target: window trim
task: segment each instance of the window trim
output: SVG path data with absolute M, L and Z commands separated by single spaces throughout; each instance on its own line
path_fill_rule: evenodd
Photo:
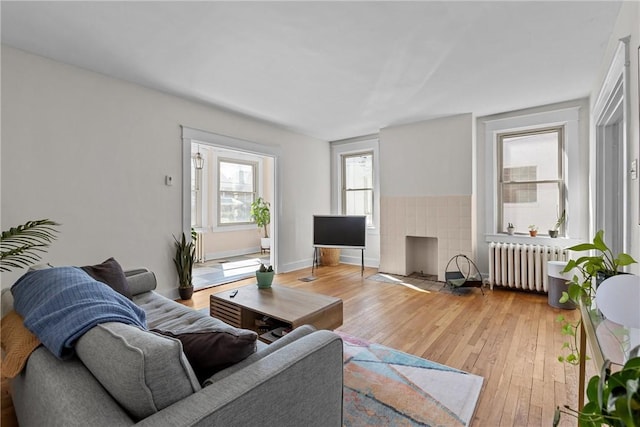
M 514 130 L 495 133 L 495 140 L 497 155 L 495 170 L 495 174 L 497 177 L 497 186 L 495 206 L 497 217 L 495 232 L 499 234 L 506 234 L 506 226 L 503 222 L 503 212 L 504 208 L 503 195 L 503 185 L 508 184 L 557 184 L 559 187 L 559 212 L 563 212 L 566 208 L 567 203 L 566 198 L 567 193 L 565 175 L 564 171 L 566 167 L 564 159 L 565 135 L 566 132 L 565 125 L 557 125 L 555 126 L 542 126 L 537 128 L 515 131 Z M 552 180 L 543 180 L 513 181 L 505 182 L 503 174 L 504 170 L 503 163 L 503 155 L 504 139 L 509 138 L 554 133 L 555 131 L 558 135 L 558 179 Z M 559 236 L 565 236 L 565 226 L 563 223 L 559 230 Z M 544 235 L 544 230 L 538 233 Z
M 588 177 L 586 172 L 580 161 L 585 152 L 580 145 L 580 138 L 585 137 L 586 127 L 580 120 L 580 111 L 587 106 L 586 101 L 580 101 L 581 105 L 577 105 L 502 117 L 493 116 L 480 119 L 484 125 L 484 146 L 485 160 L 482 167 L 485 183 L 484 190 L 484 233 L 485 241 L 522 241 L 526 236 L 509 236 L 497 233 L 497 217 L 495 200 L 497 196 L 496 155 L 497 145 L 495 137 L 496 133 L 565 125 L 565 146 L 564 159 L 566 167 L 565 172 L 565 186 L 572 191 L 565 195 L 566 203 L 567 220 L 565 224 L 565 237 L 562 243 L 568 245 L 586 238 L 588 229 L 589 217 L 579 213 L 588 207 L 588 189 L 582 184 Z M 558 245 L 561 240 L 553 239 Z M 544 236 L 537 239 L 545 239 Z M 527 234 L 526 240 L 530 239 Z
M 252 202 L 256 200 L 259 188 L 259 177 L 260 169 L 258 161 L 242 160 L 229 157 L 217 156 L 217 175 L 216 180 L 217 184 L 216 193 L 217 200 L 216 221 L 217 227 L 225 228 L 228 227 L 236 227 L 240 226 L 253 225 L 255 226 L 255 222 L 250 220 L 241 222 L 223 223 L 221 221 L 221 181 L 220 177 L 221 169 L 220 164 L 225 163 L 252 166 L 253 170 L 253 192 L 237 192 L 245 194 L 252 193 Z
M 380 168 L 379 161 L 379 139 L 377 134 L 330 142 L 331 162 L 330 160 L 331 176 L 331 214 L 340 214 L 342 211 L 342 199 L 341 192 L 342 184 L 341 161 L 341 155 L 346 154 L 373 151 L 374 155 L 373 159 L 374 177 L 374 191 L 377 190 L 374 194 L 374 206 L 373 225 L 367 228 L 368 235 L 373 236 L 378 236 L 380 229 L 380 181 L 379 172 Z M 375 237 L 370 241 L 376 241 Z
M 375 154 L 373 149 L 361 151 L 344 153 L 340 154 L 341 170 L 340 178 L 341 184 L 341 212 L 343 215 L 347 215 L 346 209 L 347 201 L 347 191 L 365 191 L 370 190 L 372 195 L 371 204 L 371 224 L 367 224 L 368 227 L 372 227 L 375 224 L 374 219 L 376 210 L 375 207 L 375 198 L 376 194 L 375 189 Z M 367 154 L 371 156 L 372 171 L 371 182 L 371 187 L 353 188 L 347 189 L 346 180 L 346 162 L 348 158 L 367 156 Z

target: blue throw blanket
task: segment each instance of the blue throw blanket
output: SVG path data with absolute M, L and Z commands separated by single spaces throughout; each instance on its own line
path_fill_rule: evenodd
M 14 297 L 14 310 L 24 318 L 24 325 L 57 357 L 63 359 L 73 355 L 75 342 L 86 332 L 97 324 L 109 322 L 117 322 L 139 326 L 146 329 L 146 319 L 144 311 L 129 300 L 103 283 L 96 281 L 81 269 L 73 267 L 58 267 L 30 272 L 23 276 L 12 286 L 11 291 Z

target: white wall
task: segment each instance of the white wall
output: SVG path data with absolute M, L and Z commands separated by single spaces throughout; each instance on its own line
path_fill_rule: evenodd
M 472 195 L 472 150 L 474 139 L 472 114 L 463 114 L 404 125 L 385 128 L 380 131 L 380 186 L 381 196 L 426 196 L 449 195 Z
M 629 118 L 630 122 L 628 140 L 628 144 L 626 148 L 627 170 L 629 170 L 631 161 L 635 159 L 640 159 L 640 115 L 639 84 L 640 76 L 638 68 L 639 61 L 638 54 L 640 43 L 640 3 L 624 1 L 621 7 L 620 12 L 599 71 L 599 76 L 591 92 L 591 104 L 593 108 L 621 38 L 630 36 L 630 66 L 629 70 L 630 80 Z M 628 253 L 640 262 L 640 209 L 639 202 L 640 196 L 639 179 L 632 180 L 627 174 L 627 190 L 626 194 L 628 206 L 626 230 L 628 230 Z M 640 274 L 640 264 L 635 264 L 630 267 L 630 271 L 636 274 Z M 595 151 L 595 144 L 592 144 L 592 150 Z M 591 230 L 593 234 L 596 230 Z M 592 213 L 594 208 L 592 204 Z
M 280 147 L 282 154 L 277 163 L 282 206 L 278 206 L 279 218 L 278 239 L 278 265 L 281 272 L 310 265 L 312 252 L 312 214 L 330 209 L 330 159 L 328 142 L 296 134 L 256 120 L 131 84 L 3 46 L 2 59 L 1 225 L 3 229 L 37 218 L 50 218 L 63 224 L 59 238 L 43 259 L 55 265 L 82 265 L 98 263 L 113 255 L 125 267 L 145 266 L 157 272 L 159 291 L 168 296 L 175 296 L 176 275 L 172 263 L 172 235 L 182 231 L 182 150 L 181 125 Z M 22 272 L 2 274 L 2 287 L 9 287 Z M 164 175 L 174 176 L 174 186 L 164 186 Z
M 380 271 L 404 275 L 412 273 L 417 259 L 436 261 L 436 268 L 439 280 L 444 280 L 444 272 L 449 259 L 458 254 L 464 254 L 473 259 L 475 255 L 473 208 L 475 127 L 472 114 L 464 114 L 382 129 L 380 133 L 380 190 L 381 194 L 380 243 Z M 412 245 L 407 243 L 412 237 L 425 237 L 437 239 L 437 245 Z M 437 256 L 430 252 L 437 247 Z

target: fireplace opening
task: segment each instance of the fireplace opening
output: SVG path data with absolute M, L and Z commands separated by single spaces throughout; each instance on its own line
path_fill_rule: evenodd
M 406 269 L 407 275 L 419 275 L 427 278 L 431 280 L 438 280 L 438 239 L 434 237 L 424 237 L 406 236 Z

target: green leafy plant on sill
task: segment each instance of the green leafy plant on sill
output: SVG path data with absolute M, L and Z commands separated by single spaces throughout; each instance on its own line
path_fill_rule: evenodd
M 568 282 L 568 290 L 563 292 L 559 302 L 566 303 L 570 301 L 578 305 L 582 303 L 591 307 L 592 300 L 595 295 L 594 280 L 598 283 L 607 278 L 620 273 L 620 268 L 637 262 L 631 256 L 625 253 L 621 253 L 616 256 L 606 244 L 604 240 L 604 230 L 599 230 L 594 237 L 592 243 L 583 243 L 568 248 L 568 250 L 579 252 L 596 251 L 596 255 L 588 255 L 580 257 L 575 260 L 569 260 L 563 272 L 569 272 L 575 269 L 580 275 L 574 274 L 572 280 Z M 557 360 L 575 365 L 579 363 L 579 352 L 577 342 L 577 333 L 581 320 L 574 322 L 567 319 L 561 314 L 555 320 L 561 324 L 561 333 L 569 339 L 563 343 L 562 349 L 570 352 L 565 356 L 559 356 Z
M 555 224 L 550 230 L 554 231 L 558 231 L 562 225 L 563 225 L 566 220 L 566 210 L 563 209 L 562 213 L 558 215 L 558 216 L 557 220 Z
M 46 250 L 57 237 L 58 230 L 55 228 L 61 225 L 48 219 L 34 220 L 2 232 L 0 239 L 0 271 L 8 272 L 13 268 L 27 268 L 41 259 L 40 254 L 48 252 Z
M 580 412 L 566 406 L 564 408 L 556 407 L 553 424 L 554 427 L 558 425 L 562 414 L 570 415 L 577 418 L 580 427 L 592 427 L 606 425 L 617 427 L 633 427 L 640 426 L 640 357 L 635 357 L 628 360 L 620 371 L 611 374 L 610 362 L 606 361 L 601 370 L 600 376 L 596 375 L 589 380 L 586 392 L 588 401 Z
M 270 223 L 270 203 L 265 201 L 262 197 L 258 197 L 251 205 L 250 214 L 251 218 L 256 224 L 258 228 L 263 228 L 264 234 L 264 238 L 268 238 L 268 226 Z

